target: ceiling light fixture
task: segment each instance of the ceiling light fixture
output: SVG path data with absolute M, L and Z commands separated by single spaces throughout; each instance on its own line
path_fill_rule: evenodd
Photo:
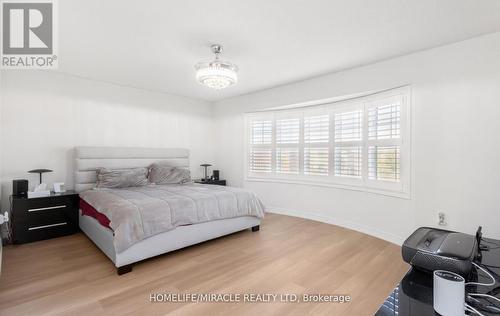
M 219 60 L 219 56 L 223 49 L 222 45 L 215 44 L 210 46 L 212 51 L 215 55 L 215 60 L 208 62 L 200 62 L 195 65 L 196 73 L 196 78 L 199 83 L 210 88 L 219 90 L 237 84 L 237 75 L 238 67 L 235 65 L 229 62 Z

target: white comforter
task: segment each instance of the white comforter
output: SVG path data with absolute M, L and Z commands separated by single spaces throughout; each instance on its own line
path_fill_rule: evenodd
M 114 232 L 114 245 L 117 253 L 121 252 L 137 242 L 157 234 L 171 230 L 181 225 L 195 224 L 208 221 L 245 216 L 254 216 L 260 218 L 264 218 L 264 206 L 257 196 L 252 192 L 242 189 L 216 185 L 184 184 L 182 185 L 152 185 L 120 189 L 108 189 L 90 190 L 80 193 L 80 197 L 97 210 L 108 217 L 110 225 Z

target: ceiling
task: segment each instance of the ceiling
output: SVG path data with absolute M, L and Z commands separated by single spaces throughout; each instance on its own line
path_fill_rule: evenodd
M 59 20 L 59 71 L 86 78 L 139 88 L 213 101 L 248 93 L 382 60 L 466 39 L 488 33 L 500 31 L 500 0 L 324 0 L 238 0 L 205 1 L 201 0 L 164 1 L 100 0 L 58 0 Z M 236 86 L 217 91 L 200 86 L 194 79 L 194 63 L 212 58 L 209 46 L 213 43 L 221 43 L 226 48 L 221 58 L 239 65 L 239 82 Z

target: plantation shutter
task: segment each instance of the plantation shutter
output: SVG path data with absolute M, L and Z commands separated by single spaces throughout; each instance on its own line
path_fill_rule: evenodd
M 291 119 L 280 119 L 276 120 L 276 144 L 299 144 L 300 122 L 299 118 L 293 118 Z
M 299 148 L 300 126 L 300 118 L 296 118 L 276 119 L 276 173 L 293 174 L 299 174 Z
M 306 144 L 321 143 L 329 143 L 329 115 L 321 115 L 319 116 L 304 117 L 304 141 Z
M 252 148 L 250 152 L 250 170 L 254 172 L 269 173 L 272 171 L 272 148 Z
M 362 131 L 363 121 L 363 111 L 360 109 L 337 113 L 334 116 L 334 164 L 335 176 L 344 177 L 353 177 L 360 178 L 362 175 L 362 143 L 361 143 L 363 135 Z
M 299 148 L 282 148 L 278 147 L 276 150 L 276 172 L 278 173 L 299 174 Z
M 368 139 L 373 140 L 392 139 L 401 137 L 400 135 L 401 105 L 397 102 L 395 102 L 390 104 L 374 106 L 369 108 L 368 113 Z
M 329 142 L 330 126 L 329 115 L 319 115 L 315 116 L 304 116 L 304 174 L 310 175 L 327 176 L 329 173 Z
M 335 142 L 361 141 L 362 137 L 363 111 L 361 110 L 357 110 L 355 111 L 343 112 L 335 114 L 335 122 L 334 120 L 335 128 Z
M 362 177 L 362 146 L 342 146 L 340 147 L 335 147 L 334 154 L 334 167 L 336 176 L 357 177 Z
M 267 144 L 271 145 L 272 141 L 272 120 L 257 120 L 252 122 L 251 127 L 251 145 Z
M 369 178 L 375 180 L 381 180 L 399 182 L 400 180 L 400 146 L 393 145 L 395 146 L 368 146 L 368 170 Z
M 401 176 L 401 158 L 400 154 L 401 148 L 401 99 L 394 98 L 385 101 L 381 101 L 376 104 L 369 107 L 368 112 L 368 179 L 396 182 L 400 182 Z
M 249 168 L 250 172 L 261 173 L 272 173 L 272 141 L 273 135 L 272 120 L 253 120 L 250 124 L 250 141 L 251 147 L 249 153 Z

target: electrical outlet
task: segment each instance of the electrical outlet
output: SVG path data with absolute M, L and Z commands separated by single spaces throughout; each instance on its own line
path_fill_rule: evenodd
M 438 214 L 438 225 L 442 226 L 446 226 L 447 224 L 446 220 L 446 216 L 444 212 L 438 211 L 437 216 Z

